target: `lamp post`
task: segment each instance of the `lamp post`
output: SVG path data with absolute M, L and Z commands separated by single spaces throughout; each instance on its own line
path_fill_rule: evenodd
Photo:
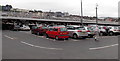
M 98 4 L 96 4 L 96 25 L 98 25 L 98 14 L 97 10 L 98 8 Z
M 83 9 L 82 4 L 82 0 L 81 1 L 81 25 L 84 26 L 83 23 Z

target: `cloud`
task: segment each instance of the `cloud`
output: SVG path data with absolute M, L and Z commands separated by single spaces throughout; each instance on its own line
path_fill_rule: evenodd
M 6 4 L 10 4 L 14 7 L 17 8 L 32 9 L 37 9 L 45 11 L 50 11 L 48 10 L 57 11 L 68 12 L 72 14 L 76 14 L 79 15 L 80 13 L 81 8 L 80 7 L 80 1 L 82 0 L 28 0 L 30 1 L 26 0 L 2 0 L 0 3 L 0 4 L 4 5 Z M 98 5 L 98 10 L 99 16 L 117 16 L 118 10 L 118 1 L 120 0 L 108 0 L 110 1 L 106 0 L 83 0 L 83 9 L 84 15 L 93 16 L 95 16 L 95 11 L 96 3 L 98 3 L 99 7 Z

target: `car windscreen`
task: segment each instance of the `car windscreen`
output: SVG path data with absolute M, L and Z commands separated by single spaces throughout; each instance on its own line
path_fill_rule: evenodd
M 114 27 L 114 29 L 116 29 L 120 30 L 120 27 Z
M 92 27 L 88 27 L 87 30 L 93 31 L 94 29 Z
M 42 29 L 47 29 L 47 27 L 42 27 Z
M 67 28 L 60 28 L 60 31 L 67 31 Z
M 120 31 L 120 27 L 118 27 L 119 29 Z
M 85 30 L 85 28 L 83 27 L 74 27 L 76 31 L 77 30 Z
M 37 29 L 37 26 L 32 26 L 32 29 Z

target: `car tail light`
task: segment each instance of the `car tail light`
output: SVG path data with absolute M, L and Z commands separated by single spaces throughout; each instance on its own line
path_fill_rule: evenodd
M 103 29 L 106 29 L 106 27 L 103 27 Z
M 118 30 L 113 30 L 116 31 Z
M 76 31 L 79 32 L 83 32 L 80 30 Z
M 59 34 L 64 34 L 60 32 Z
M 113 30 L 116 31 L 120 31 L 120 30 Z
M 67 32 L 61 32 L 58 34 L 70 34 Z
M 88 32 L 92 32 L 89 30 L 85 31 Z

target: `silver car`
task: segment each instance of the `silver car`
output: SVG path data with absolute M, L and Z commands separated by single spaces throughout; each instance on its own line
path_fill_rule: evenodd
M 89 26 L 85 26 L 85 30 L 86 29 L 88 33 L 88 37 L 94 38 L 93 37 L 95 34 L 95 32 L 93 28 Z
M 84 38 L 88 37 L 88 34 L 86 29 L 84 28 L 86 27 L 82 27 L 77 25 L 68 25 L 65 27 L 67 27 L 69 34 L 69 36 L 75 38 L 75 39 L 78 38 Z

